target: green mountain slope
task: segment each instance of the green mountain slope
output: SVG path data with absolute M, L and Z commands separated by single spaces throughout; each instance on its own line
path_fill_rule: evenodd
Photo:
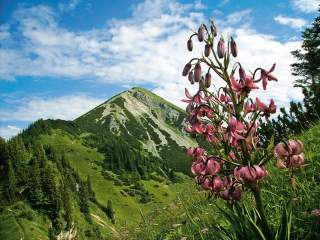
M 197 144 L 182 131 L 185 117 L 184 111 L 145 89 L 133 88 L 112 98 L 74 121 L 50 120 L 39 120 L 18 136 L 5 143 L 1 141 L 0 150 L 1 157 L 0 166 L 0 220 L 0 239 L 45 239 L 70 235 L 75 236 L 79 239 L 105 239 L 126 238 L 127 231 L 122 230 L 141 221 L 141 216 L 161 208 L 176 199 L 176 194 L 187 186 L 191 179 L 184 174 L 189 174 L 189 160 L 185 155 L 185 148 Z M 111 210 L 109 204 L 113 205 Z

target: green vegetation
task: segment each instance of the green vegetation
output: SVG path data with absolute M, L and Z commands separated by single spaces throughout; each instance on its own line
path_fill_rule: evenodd
M 198 191 L 196 186 L 191 186 L 187 189 L 183 189 L 177 196 L 176 201 L 160 211 L 156 211 L 144 216 L 139 226 L 131 229 L 131 239 L 182 239 L 186 236 L 186 239 L 237 239 L 230 224 L 219 209 L 222 204 L 221 199 L 209 198 L 205 192 Z M 320 239 L 319 230 L 319 217 L 311 215 L 312 209 L 320 209 L 320 203 L 318 199 L 320 195 L 320 154 L 319 150 L 320 142 L 320 125 L 316 125 L 298 137 L 305 143 L 305 154 L 307 161 L 307 165 L 296 172 L 296 189 L 292 204 L 293 213 L 292 220 L 292 234 L 298 238 L 294 239 Z M 265 187 L 263 191 L 264 198 L 269 210 L 266 215 L 271 222 L 273 227 L 278 226 L 280 221 L 282 221 L 282 214 L 281 210 L 283 205 L 287 205 L 290 194 L 290 180 L 289 173 L 284 172 L 274 166 L 275 160 L 269 164 L 268 168 L 269 176 L 264 183 Z M 253 206 L 253 196 L 246 195 L 242 202 L 247 206 Z M 224 235 L 217 236 L 217 233 L 226 233 L 231 238 L 223 238 Z M 249 229 L 249 224 L 245 227 Z

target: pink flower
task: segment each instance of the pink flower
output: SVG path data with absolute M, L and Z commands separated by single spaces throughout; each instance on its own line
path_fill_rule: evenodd
M 278 143 L 275 148 L 274 151 L 275 156 L 278 158 L 276 165 L 277 167 L 281 169 L 288 168 L 293 168 L 297 167 L 302 166 L 305 162 L 303 151 L 303 143 L 299 140 L 289 140 L 286 145 L 283 143 Z
M 246 102 L 244 107 L 244 111 L 247 113 L 254 112 L 256 111 L 256 104 L 252 103 Z
M 267 82 L 272 80 L 277 81 L 277 78 L 270 73 L 273 72 L 275 68 L 276 64 L 274 63 L 270 69 L 271 70 L 267 71 L 263 69 L 261 71 L 261 77 L 262 81 L 263 89 L 266 90 Z
M 196 147 L 194 151 L 195 155 L 198 156 L 202 156 L 204 153 L 204 149 L 200 147 Z
M 288 146 L 290 154 L 297 155 L 301 153 L 302 153 L 304 147 L 302 142 L 299 140 L 289 140 L 288 142 Z
M 289 157 L 289 161 L 287 163 L 287 167 L 291 168 L 298 167 L 304 164 L 305 162 L 304 158 L 304 154 L 302 153 L 298 154 L 300 155 L 293 155 Z
M 236 92 L 239 95 L 248 95 L 252 89 L 258 89 L 258 86 L 255 85 L 253 80 L 252 77 L 246 75 L 244 79 L 240 79 L 239 83 L 236 79 L 235 79 L 233 75 L 230 76 L 231 86 L 232 90 Z
M 220 177 L 219 176 L 215 176 L 213 179 L 212 184 L 212 191 L 216 192 L 220 192 L 218 191 L 222 190 L 223 186 L 223 183 Z
M 270 100 L 269 106 L 266 106 L 257 96 L 256 100 L 256 104 L 258 109 L 263 112 L 263 116 L 268 117 L 269 117 L 271 113 L 272 114 L 276 112 L 276 106 L 273 99 Z
M 212 188 L 212 183 L 210 179 L 206 178 L 205 179 L 201 185 L 204 190 L 211 190 Z
M 288 152 L 283 143 L 278 143 L 274 149 L 274 155 L 279 159 L 280 159 L 286 156 L 289 156 L 289 152 Z
M 236 118 L 231 117 L 229 120 L 229 125 L 227 129 L 227 138 L 229 139 L 229 143 L 233 146 L 237 146 L 237 141 L 242 139 L 246 139 L 240 134 L 244 134 L 245 133 L 245 129 L 244 125 L 240 122 L 236 120 Z
M 267 173 L 265 169 L 259 166 L 255 165 L 252 167 L 246 166 L 242 167 L 238 167 L 234 169 L 234 175 L 237 180 L 243 183 L 245 183 L 249 182 L 254 183 L 258 181 L 259 180 L 264 179 L 267 175 Z
M 194 151 L 195 149 L 191 147 L 187 149 L 187 155 L 192 157 L 194 155 Z
M 194 162 L 191 167 L 191 170 L 194 175 L 204 175 L 206 172 L 206 167 L 204 163 L 202 162 Z
M 241 196 L 241 190 L 238 188 L 233 188 L 232 186 L 232 188 L 224 190 L 225 191 L 220 192 L 220 197 L 225 200 L 236 201 L 240 200 Z
M 220 162 L 215 161 L 217 160 L 209 159 L 207 162 L 207 174 L 214 175 L 215 175 L 220 171 L 221 167 L 219 163 Z

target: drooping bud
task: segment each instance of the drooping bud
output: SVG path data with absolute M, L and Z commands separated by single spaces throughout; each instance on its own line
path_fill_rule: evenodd
M 205 77 L 205 87 L 208 88 L 211 86 L 211 74 L 208 72 Z
M 191 39 L 190 38 L 187 42 L 187 49 L 190 51 L 194 50 L 193 49 L 193 43 Z
M 231 38 L 231 44 L 230 42 L 231 52 L 233 57 L 237 57 L 237 52 L 238 54 L 237 47 L 236 43 L 232 37 Z
M 201 24 L 198 30 L 198 35 L 197 33 L 198 37 L 198 39 L 201 43 L 204 39 L 204 28 L 203 24 Z
M 191 84 L 194 84 L 194 75 L 192 70 L 190 73 L 189 71 L 188 79 Z
M 222 38 L 221 37 L 217 45 L 217 53 L 219 58 L 223 58 L 224 56 L 225 50 L 224 43 L 224 39 Z
M 204 90 L 205 88 L 205 81 L 203 76 L 202 76 L 200 81 L 199 82 L 199 90 Z
M 182 74 L 183 76 L 187 76 L 192 66 L 190 62 L 186 64 L 183 70 Z
M 191 147 L 187 149 L 187 155 L 192 157 L 194 153 L 195 149 Z
M 211 28 L 210 26 L 212 36 L 215 37 L 217 36 L 217 29 L 213 21 L 211 21 Z
M 240 79 L 244 81 L 246 77 L 246 75 L 244 70 L 240 65 L 239 71 L 239 75 Z
M 209 57 L 211 50 L 211 45 L 207 44 L 205 46 L 204 55 L 207 57 Z
M 201 66 L 199 62 L 195 65 L 194 70 L 194 78 L 195 82 L 199 82 L 201 78 Z

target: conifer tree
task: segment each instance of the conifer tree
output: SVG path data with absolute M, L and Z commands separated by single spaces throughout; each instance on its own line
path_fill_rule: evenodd
M 89 174 L 87 177 L 87 183 L 86 181 L 88 191 L 89 199 L 94 202 L 96 202 L 95 192 L 94 191 L 92 187 L 91 178 Z
M 93 221 L 91 219 L 89 205 L 89 201 L 88 190 L 86 184 L 81 181 L 79 181 L 79 199 L 80 211 L 84 214 L 87 221 L 89 222 Z
M 7 200 L 10 202 L 13 202 L 16 198 L 17 186 L 17 182 L 16 178 L 11 161 L 11 159 L 10 158 L 7 162 L 6 167 L 7 176 L 6 193 Z
M 61 186 L 61 192 L 62 200 L 64 211 L 64 219 L 66 222 L 66 229 L 70 229 L 72 225 L 72 211 L 70 195 L 68 189 L 67 185 L 62 183 L 61 182 L 60 188 Z
M 112 201 L 110 200 L 108 200 L 107 204 L 106 213 L 109 218 L 113 224 L 115 224 L 115 220 L 114 213 L 112 205 Z

